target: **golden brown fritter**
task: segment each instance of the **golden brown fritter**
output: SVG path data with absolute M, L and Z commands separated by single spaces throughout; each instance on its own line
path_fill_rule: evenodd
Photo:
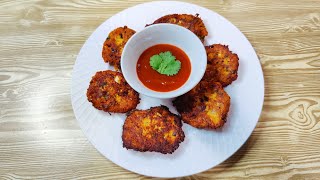
M 109 70 L 104 71 L 100 71 L 95 74 L 90 82 L 90 86 L 87 90 L 87 95 L 88 101 L 92 103 L 95 108 L 108 112 L 115 112 L 122 113 L 127 112 L 135 108 L 140 101 L 138 93 L 133 89 L 129 85 L 125 80 L 122 73 Z
M 238 56 L 230 51 L 228 47 L 220 44 L 215 44 L 210 46 L 206 46 L 207 58 L 207 66 L 205 74 L 203 78 L 203 79 L 218 82 L 220 82 L 222 85 L 224 87 L 230 84 L 235 80 L 236 80 L 238 76 L 237 73 L 239 64 L 239 60 Z
M 120 63 L 122 51 L 125 45 L 129 39 L 134 33 L 135 35 L 135 31 L 131 29 L 126 26 L 123 27 L 121 27 L 117 28 L 111 32 L 109 34 L 103 45 L 102 56 L 105 62 L 108 62 L 110 65 L 115 66 L 116 71 L 121 69 L 120 64 Z
M 198 36 L 201 41 L 204 42 L 204 38 L 208 35 L 208 33 L 204 24 L 202 20 L 199 16 L 199 14 L 196 14 L 196 16 L 187 14 L 172 14 L 161 17 L 152 23 L 154 24 L 165 23 L 169 23 L 179 25 L 188 29 Z
M 215 129 L 223 126 L 226 121 L 227 114 L 229 110 L 230 104 L 230 98 L 228 94 L 224 91 L 220 83 L 216 82 L 205 81 L 201 81 L 197 86 L 187 93 L 177 98 L 173 102 L 173 104 L 181 115 L 183 121 L 189 124 L 194 127 L 202 129 Z
M 147 110 L 133 110 L 127 117 L 123 126 L 122 141 L 123 139 L 123 147 L 129 149 L 133 149 L 141 152 L 150 151 L 159 152 L 165 154 L 172 153 L 179 147 L 179 143 L 183 142 L 185 137 L 182 128 L 182 122 L 178 116 L 170 112 L 166 106 L 159 106 L 157 107 L 153 107 Z

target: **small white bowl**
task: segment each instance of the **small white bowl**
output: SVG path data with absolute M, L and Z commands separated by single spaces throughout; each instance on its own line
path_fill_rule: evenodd
M 173 98 L 181 95 L 187 92 L 197 85 L 203 76 L 204 75 L 207 63 L 207 59 L 206 52 L 204 46 L 197 36 L 189 30 L 183 27 L 177 25 L 169 24 L 157 24 L 149 26 L 138 32 L 133 35 L 126 44 L 123 50 L 121 58 L 121 69 L 124 77 L 130 86 L 138 92 L 144 95 L 156 98 Z M 143 83 L 138 79 L 136 68 L 138 59 L 143 52 L 148 48 L 158 44 L 170 44 L 175 46 L 181 49 L 186 53 L 189 58 L 191 65 L 191 73 L 187 81 L 179 88 L 175 90 L 167 92 L 160 92 L 152 90 L 143 85 Z

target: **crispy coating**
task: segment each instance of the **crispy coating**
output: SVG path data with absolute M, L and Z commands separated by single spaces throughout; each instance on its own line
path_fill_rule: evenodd
M 123 147 L 134 150 L 142 152 L 149 151 L 159 152 L 165 154 L 172 153 L 179 147 L 179 143 L 183 142 L 185 137 L 182 128 L 182 123 L 180 118 L 176 115 L 170 112 L 166 106 L 160 106 L 156 107 L 153 107 L 147 110 L 135 110 L 131 112 L 127 117 L 123 126 L 122 141 L 123 139 Z
M 208 35 L 208 33 L 204 24 L 202 20 L 199 16 L 199 14 L 194 15 L 184 14 L 170 14 L 160 18 L 153 22 L 153 24 L 166 23 L 176 24 L 186 28 L 193 32 L 194 34 L 198 36 L 201 41 L 204 42 L 204 38 Z
M 238 56 L 230 51 L 228 47 L 220 44 L 215 44 L 210 46 L 206 46 L 207 58 L 207 66 L 205 74 L 203 78 L 203 79 L 218 82 L 220 82 L 222 85 L 224 87 L 230 84 L 235 80 L 236 80 L 238 76 L 237 73 L 239 64 L 239 60 Z
M 123 27 L 120 27 L 115 29 L 111 32 L 109 34 L 103 45 L 102 56 L 105 62 L 107 62 L 111 65 L 115 67 L 116 70 L 121 70 L 120 63 L 122 51 L 125 45 L 129 39 L 134 33 L 135 35 L 135 31 L 131 29 L 126 26 Z
M 221 127 L 225 124 L 227 115 L 230 105 L 230 98 L 228 94 L 224 91 L 220 83 L 216 82 L 202 80 L 197 86 L 187 93 L 177 98 L 173 102 L 173 104 L 181 115 L 183 121 L 189 124 L 194 127 L 202 129 L 215 129 Z
M 135 90 L 130 87 L 123 77 L 122 73 L 109 70 L 104 71 L 100 71 L 95 74 L 90 82 L 89 88 L 87 90 L 87 95 L 88 101 L 92 103 L 95 108 L 108 112 L 113 112 L 124 113 L 136 108 L 136 107 L 140 100 L 139 95 Z

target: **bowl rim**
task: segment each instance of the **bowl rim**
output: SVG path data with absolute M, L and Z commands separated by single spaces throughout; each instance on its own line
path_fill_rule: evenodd
M 175 24 L 165 23 L 159 23 L 161 24 L 156 24 L 148 26 L 137 32 L 132 36 L 129 39 L 125 45 L 122 52 L 120 61 L 121 71 L 124 77 L 127 82 L 134 90 L 143 95 L 154 98 L 164 99 L 168 99 L 177 97 L 182 95 L 186 93 L 196 86 L 201 80 L 205 73 L 205 68 L 198 70 L 197 74 L 199 75 L 194 84 L 192 84 L 187 88 L 186 88 L 182 91 L 181 92 L 181 88 L 185 86 L 190 80 L 191 74 L 193 70 L 191 59 L 188 55 L 191 65 L 191 71 L 190 76 L 189 76 L 187 81 L 180 87 L 174 90 L 166 92 L 157 91 L 150 89 L 147 87 L 142 83 L 141 83 L 144 88 L 144 89 L 143 93 L 139 88 L 136 88 L 130 80 L 128 81 L 129 78 L 126 78 L 130 75 L 125 71 L 123 71 L 124 63 L 124 54 L 126 53 L 130 43 L 141 33 L 142 33 L 151 29 L 163 26 L 164 27 L 176 28 L 189 33 L 192 36 L 196 37 L 195 40 L 198 43 L 202 44 L 201 49 L 202 49 L 205 56 L 205 65 L 207 65 L 207 61 L 205 47 L 203 43 L 193 32 L 186 28 Z M 178 48 L 185 52 L 185 50 L 179 47 Z M 137 81 L 141 81 L 138 78 Z M 176 45 L 171 44 L 171 45 L 176 46 Z

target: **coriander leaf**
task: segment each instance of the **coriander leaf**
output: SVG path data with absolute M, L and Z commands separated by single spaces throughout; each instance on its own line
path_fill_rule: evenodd
M 174 57 L 170 51 L 165 51 L 167 52 L 163 52 L 159 54 L 164 61 L 170 62 L 175 60 L 176 59 L 175 56 Z
M 166 76 L 171 76 L 177 74 L 179 71 L 181 67 L 181 62 L 177 60 L 176 59 L 169 50 L 165 52 L 162 52 L 157 55 L 152 56 L 150 59 L 150 64 L 152 68 L 161 74 L 168 75 Z
M 168 65 L 166 69 L 164 69 L 163 74 L 165 74 L 171 76 L 177 74 L 181 67 L 181 62 L 179 61 L 174 61 L 172 62 Z
M 150 64 L 153 69 L 158 69 L 162 61 L 162 59 L 160 55 L 155 55 L 151 57 L 150 60 Z

